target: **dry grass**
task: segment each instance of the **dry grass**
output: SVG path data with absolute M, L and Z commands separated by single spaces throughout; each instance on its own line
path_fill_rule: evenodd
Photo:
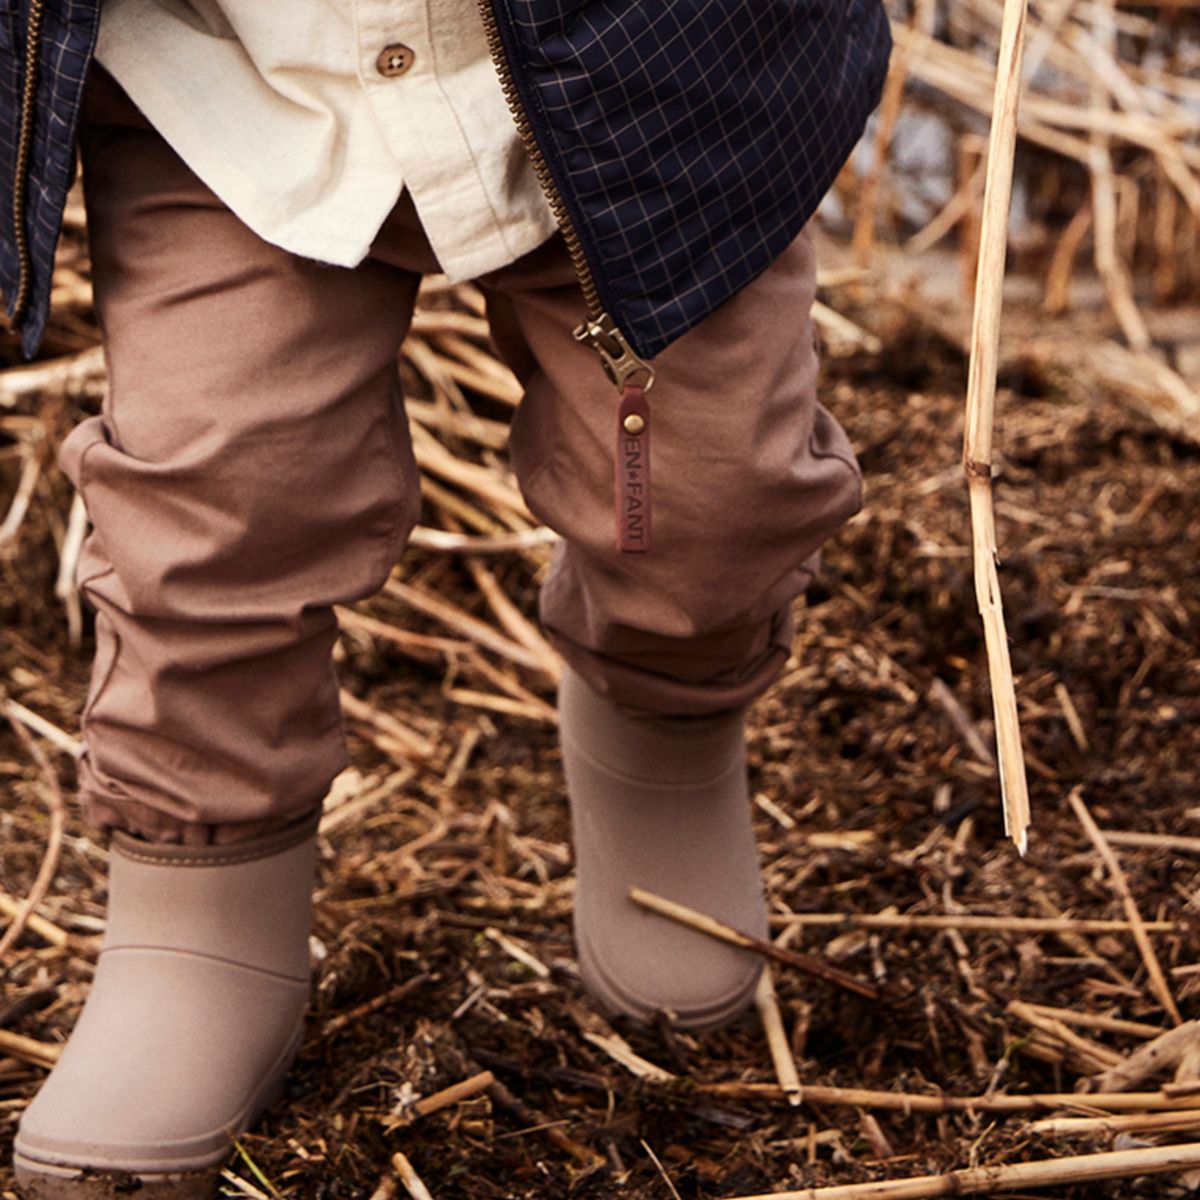
M 777 962 L 771 1000 L 738 1023 L 710 1036 L 604 1025 L 580 995 L 570 939 L 571 857 L 552 709 L 557 662 L 535 627 L 535 598 L 553 543 L 528 515 L 502 458 L 514 386 L 489 356 L 475 292 L 429 281 L 403 366 L 426 493 L 422 527 L 381 595 L 344 614 L 339 656 L 354 766 L 332 792 L 322 830 L 315 1001 L 289 1095 L 229 1165 L 227 1195 L 331 1199 L 430 1194 L 438 1200 L 563 1196 L 726 1197 L 1015 1164 L 1187 1139 L 1200 1090 L 1194 1029 L 1200 994 L 1198 863 L 1200 454 L 1190 433 L 1129 402 L 1137 377 L 1075 369 L 1128 338 L 1103 272 L 1090 309 L 1086 271 L 1071 273 L 1080 312 L 1045 315 L 1041 256 L 1020 249 L 1027 286 L 1002 351 L 994 482 L 1001 566 L 1034 820 L 1027 858 L 1003 841 L 961 456 L 966 366 L 955 294 L 902 286 L 878 245 L 868 279 L 830 275 L 822 397 L 848 429 L 868 477 L 868 506 L 831 545 L 801 613 L 793 662 L 751 714 L 750 753 L 760 843 L 780 944 L 870 984 L 875 1001 Z M 0 682 L 23 736 L 0 724 L 0 915 L 11 928 L 42 869 L 49 885 L 0 967 L 0 1164 L 16 1120 L 68 1032 L 86 992 L 104 912 L 104 856 L 69 806 L 60 846 L 52 840 L 56 785 L 68 793 L 92 633 L 67 581 L 83 524 L 52 450 L 103 390 L 83 244 L 75 235 L 62 248 L 59 309 L 38 377 L 0 372 Z M 1062 1185 L 1064 1197 L 1180 1195 L 1188 1176 Z M 1163 162 L 1160 143 L 1117 154 L 1128 130 L 1114 101 L 1106 133 L 1120 174 Z M 1175 279 L 1196 278 L 1195 244 L 1184 204 L 1175 209 Z M 889 240 L 897 179 L 878 181 L 875 217 Z M 1142 305 L 1148 330 L 1174 329 L 1169 309 Z M 1063 195 L 1085 164 L 1058 152 Z M 1068 223 L 1047 208 L 1045 232 L 1065 238 Z M 944 269 L 944 258 L 912 251 L 902 260 Z M 1142 10 L 1116 10 L 1118 28 L 1147 19 Z M 989 7 L 971 3 L 958 22 L 985 21 Z M 1095 25 L 1094 4 L 1064 21 Z M 930 92 L 910 87 L 905 103 L 928 104 Z M 776 1077 L 790 1050 L 798 1079 Z

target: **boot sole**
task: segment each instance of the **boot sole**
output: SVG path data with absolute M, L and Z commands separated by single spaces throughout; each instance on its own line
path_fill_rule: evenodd
M 41 1161 L 15 1151 L 13 1156 L 14 1176 L 19 1200 L 131 1200 L 213 1200 L 220 1182 L 220 1170 L 229 1157 L 232 1147 L 223 1151 L 221 1158 L 208 1165 L 164 1172 L 145 1172 L 122 1170 L 118 1168 L 87 1168 Z M 235 1136 L 239 1135 L 254 1123 L 260 1114 L 282 1098 L 288 1073 L 302 1040 L 304 1028 L 303 1020 L 277 1065 L 260 1088 L 236 1125 Z

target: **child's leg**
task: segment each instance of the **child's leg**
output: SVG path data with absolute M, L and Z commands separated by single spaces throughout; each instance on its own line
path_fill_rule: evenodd
M 371 260 L 355 270 L 323 267 L 260 241 L 193 176 L 110 79 L 97 72 L 89 90 L 83 148 L 96 299 L 109 362 L 111 388 L 102 417 L 85 421 L 64 443 L 62 458 L 95 523 L 80 569 L 82 590 L 97 608 L 97 664 L 84 720 L 83 798 L 93 822 L 113 828 L 105 941 L 85 1009 L 57 1066 L 23 1115 L 15 1145 L 18 1182 L 30 1197 L 108 1198 L 143 1180 L 142 1194 L 188 1200 L 212 1197 L 229 1144 L 278 1088 L 300 1034 L 309 986 L 308 940 L 317 806 L 345 758 L 331 651 L 336 629 L 332 606 L 372 593 L 386 577 L 418 513 L 419 486 L 396 376 L 396 357 L 422 273 L 433 265 L 426 241 L 389 228 L 389 266 Z
M 791 650 L 793 603 L 811 578 L 819 545 L 861 506 L 861 474 L 842 428 L 816 399 L 816 354 L 810 312 L 816 286 L 812 241 L 806 230 L 765 273 L 656 358 L 657 382 L 649 393 L 651 438 L 652 550 L 642 554 L 615 550 L 611 460 L 617 395 L 590 349 L 573 341 L 570 333 L 584 306 L 558 238 L 485 280 L 496 342 L 527 387 L 513 425 L 510 452 L 531 509 L 564 536 L 541 596 L 541 615 L 548 635 L 567 660 L 598 690 L 629 709 L 672 714 L 717 712 L 755 699 L 778 676 Z
M 82 144 L 97 306 L 108 358 L 111 386 L 102 417 L 86 420 L 66 439 L 61 461 L 85 499 L 94 527 L 78 572 L 82 590 L 98 611 L 96 665 L 83 719 L 86 753 L 81 766 L 81 795 L 90 819 L 159 841 L 230 842 L 275 828 L 318 804 L 346 760 L 331 653 L 337 630 L 332 606 L 369 595 L 383 582 L 419 513 L 419 485 L 396 375 L 396 354 L 410 317 L 424 262 L 402 270 L 370 260 L 353 270 L 324 266 L 260 241 L 200 183 L 108 77 L 98 72 L 89 93 Z
M 746 706 L 777 678 L 791 651 L 794 602 L 811 577 L 819 545 L 861 505 L 861 476 L 846 435 L 816 398 L 816 358 L 810 313 L 816 283 L 812 243 L 806 231 L 763 275 L 654 360 L 658 378 L 649 394 L 652 528 L 648 553 L 622 553 L 615 548 L 612 463 L 617 395 L 590 350 L 570 338 L 584 308 L 561 243 L 555 240 L 485 280 L 496 341 L 527 387 L 512 428 L 511 455 L 531 510 L 563 535 L 540 598 L 542 624 L 569 664 L 559 693 L 560 735 L 576 845 L 576 938 L 584 981 L 604 1008 L 643 1018 L 656 1009 L 672 1009 L 683 1024 L 701 1027 L 724 1023 L 748 1002 L 758 977 L 758 960 L 637 908 L 627 899 L 630 884 L 639 884 L 763 937 L 767 928 L 747 791 L 743 724 Z

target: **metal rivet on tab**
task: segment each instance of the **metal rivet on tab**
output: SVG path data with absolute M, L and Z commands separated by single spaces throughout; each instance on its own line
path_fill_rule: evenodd
M 623 420 L 623 427 L 628 434 L 635 435 L 641 433 L 645 426 L 645 421 L 641 415 L 633 413 L 625 416 Z

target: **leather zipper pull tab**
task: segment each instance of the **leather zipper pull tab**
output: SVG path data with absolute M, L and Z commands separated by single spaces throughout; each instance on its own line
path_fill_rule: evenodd
M 625 381 L 618 409 L 614 459 L 617 549 L 624 552 L 642 552 L 650 549 L 651 501 L 650 457 L 650 413 L 645 388 L 639 383 Z

